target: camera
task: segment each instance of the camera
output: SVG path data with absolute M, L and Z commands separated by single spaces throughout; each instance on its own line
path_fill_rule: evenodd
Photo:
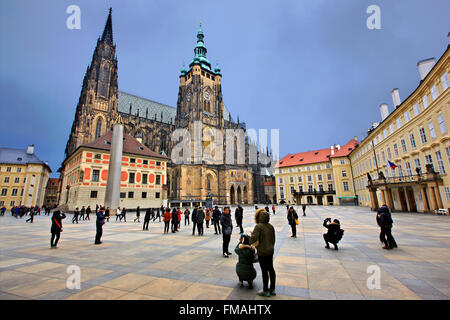
M 331 217 L 330 219 L 329 217 L 324 220 L 327 221 L 331 222 Z

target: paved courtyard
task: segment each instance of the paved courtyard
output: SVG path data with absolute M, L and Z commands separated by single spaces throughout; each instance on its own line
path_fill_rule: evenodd
M 127 213 L 128 223 L 116 222 L 114 217 L 104 225 L 103 245 L 94 246 L 95 226 L 95 215 L 91 216 L 91 221 L 82 221 L 78 224 L 71 224 L 71 214 L 64 221 L 64 229 L 57 249 L 49 249 L 50 220 L 48 216 L 36 216 L 33 224 L 25 223 L 25 219 L 15 219 L 7 212 L 5 216 L 0 218 L 0 299 L 194 299 L 198 300 L 223 299 L 450 299 L 450 217 L 424 214 L 395 213 L 393 234 L 400 248 L 388 251 L 382 249 L 378 239 L 379 231 L 375 222 L 375 214 L 366 208 L 354 207 L 308 207 L 306 217 L 301 216 L 296 238 L 291 238 L 290 227 L 287 223 L 285 206 L 278 206 L 278 214 L 270 216 L 277 233 L 274 263 L 277 274 L 277 296 L 270 298 L 256 297 L 255 292 L 261 289 L 261 277 L 259 265 L 255 265 L 258 275 L 255 281 L 255 289 L 238 288 L 235 267 L 237 259 L 235 253 L 228 259 L 222 257 L 221 247 L 222 237 L 214 234 L 214 228 L 205 229 L 204 237 L 192 236 L 192 225 L 186 228 L 183 221 L 180 233 L 163 235 L 163 222 L 150 222 L 149 231 L 142 231 L 142 223 L 133 223 L 134 213 Z M 322 224 L 325 217 L 338 218 L 345 232 L 339 251 L 325 249 L 322 237 L 324 230 Z M 376 264 L 381 269 L 381 289 L 367 289 L 367 267 Z M 65 284 L 68 277 L 67 268 L 71 264 L 81 268 L 81 289 L 68 289 Z M 247 206 L 244 213 L 244 227 L 247 233 L 253 229 L 253 208 Z M 230 246 L 231 253 L 238 242 L 238 228 L 235 227 Z

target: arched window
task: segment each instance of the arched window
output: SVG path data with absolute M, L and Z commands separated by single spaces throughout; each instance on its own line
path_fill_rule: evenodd
M 95 138 L 99 138 L 101 136 L 102 122 L 102 118 L 100 118 L 102 117 L 98 118 L 96 126 Z

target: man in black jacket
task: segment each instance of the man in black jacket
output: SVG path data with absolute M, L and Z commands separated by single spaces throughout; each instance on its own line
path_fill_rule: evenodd
M 393 221 L 390 213 L 388 207 L 384 204 L 379 210 L 377 214 L 377 223 L 381 229 L 380 236 L 380 241 L 384 244 L 383 249 L 388 249 L 397 248 L 396 242 L 392 234 L 392 227 Z
M 333 244 L 335 250 L 339 250 L 338 249 L 337 243 L 341 240 L 343 234 L 343 230 L 340 228 L 340 224 L 339 220 L 335 219 L 331 223 L 331 218 L 326 218 L 324 221 L 323 226 L 328 229 L 327 233 L 323 235 L 326 244 L 325 248 L 330 249 L 329 242 Z
M 215 234 L 221 234 L 220 220 L 221 214 L 220 210 L 219 209 L 216 205 L 212 215 L 212 218 L 215 230 Z
M 196 217 L 196 221 L 198 230 L 198 235 L 202 236 L 204 230 L 203 225 L 205 218 L 205 214 L 202 207 L 199 207 L 197 211 Z
M 100 211 L 97 212 L 96 217 L 97 215 L 96 224 L 96 229 L 95 244 L 102 244 L 101 239 L 103 232 L 103 225 L 105 222 L 106 217 L 105 214 L 105 210 L 103 206 L 102 208 L 101 206 Z
M 89 205 L 86 209 L 86 220 L 89 220 L 90 222 L 90 215 L 92 211 Z
M 149 223 L 152 213 L 153 209 L 149 208 L 148 209 L 147 207 L 146 212 L 144 217 L 143 230 L 148 230 L 148 227 Z
M 197 227 L 197 213 L 198 207 L 196 206 L 193 211 L 192 214 L 191 218 L 193 223 L 193 230 L 192 235 L 195 235 L 195 231 Z
M 177 208 L 173 208 L 172 213 L 171 212 L 172 218 L 171 223 L 172 223 L 171 227 L 172 229 L 172 233 L 174 233 L 178 231 L 178 212 Z
M 240 228 L 240 233 L 244 233 L 244 230 L 242 225 L 243 221 L 243 209 L 239 204 L 235 211 L 235 218 L 237 226 Z

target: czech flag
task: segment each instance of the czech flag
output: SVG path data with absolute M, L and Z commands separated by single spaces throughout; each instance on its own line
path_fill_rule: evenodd
M 393 163 L 389 161 L 388 162 L 387 166 L 394 170 L 394 169 L 398 167 L 398 166 Z

